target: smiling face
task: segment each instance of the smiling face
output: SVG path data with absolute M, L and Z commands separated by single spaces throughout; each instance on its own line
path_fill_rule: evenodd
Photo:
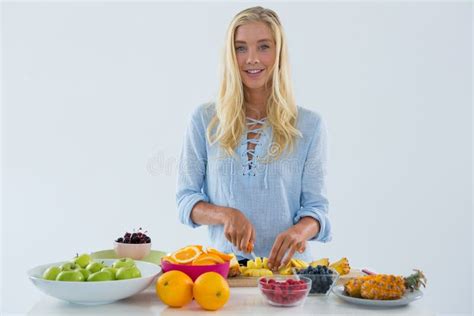
M 240 74 L 245 88 L 252 90 L 263 90 L 267 81 L 271 80 L 272 72 L 272 68 L 275 62 L 276 56 L 276 47 L 271 30 L 264 22 L 252 22 L 240 26 L 236 29 L 235 38 L 235 50 Z

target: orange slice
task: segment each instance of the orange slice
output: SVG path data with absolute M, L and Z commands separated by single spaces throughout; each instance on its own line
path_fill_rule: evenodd
M 194 265 L 212 265 L 217 264 L 224 263 L 224 259 L 223 261 L 219 256 L 212 254 L 202 254 L 191 263 Z
M 225 261 L 229 261 L 232 260 L 233 256 L 232 255 L 223 253 L 218 250 L 214 248 L 208 247 L 207 249 L 207 253 L 216 255 L 221 258 L 221 259 Z
M 191 245 L 187 247 L 194 247 L 198 248 L 202 253 L 203 251 L 203 246 L 201 245 Z
M 177 262 L 182 264 L 186 264 L 190 263 L 194 260 L 200 256 L 201 252 L 198 247 L 194 246 L 190 246 L 180 249 L 172 254 L 171 257 L 173 259 Z
M 178 262 L 174 260 L 171 256 L 165 256 L 161 258 L 161 261 L 167 261 L 171 263 L 178 264 L 179 264 Z

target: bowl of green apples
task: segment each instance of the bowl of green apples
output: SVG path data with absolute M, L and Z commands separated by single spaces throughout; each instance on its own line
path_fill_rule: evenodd
M 161 272 L 161 268 L 155 264 L 131 259 L 131 258 L 93 260 L 88 254 L 77 255 L 77 256 L 69 261 L 56 262 L 38 266 L 29 270 L 27 273 L 29 278 L 36 287 L 46 294 L 59 299 L 73 303 L 87 305 L 96 305 L 109 303 L 135 295 L 142 291 L 152 284 L 157 275 Z

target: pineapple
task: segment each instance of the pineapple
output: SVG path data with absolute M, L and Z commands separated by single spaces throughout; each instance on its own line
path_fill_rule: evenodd
M 333 263 L 329 265 L 329 267 L 335 269 L 341 276 L 349 273 L 351 269 L 348 259 L 345 257 L 344 257 L 338 261 Z
M 420 270 L 414 270 L 417 272 L 407 277 L 397 276 L 384 274 L 380 274 L 360 277 L 352 279 L 344 286 L 345 291 L 349 296 L 377 300 L 389 300 L 400 299 L 404 294 L 407 289 L 414 291 L 415 289 L 419 289 L 420 285 L 425 286 L 426 278 Z
M 374 278 L 376 276 L 374 275 L 368 275 L 370 276 L 365 276 L 353 278 L 351 279 L 344 285 L 344 289 L 347 294 L 352 297 L 361 298 L 361 285 L 366 281 Z
M 402 276 L 386 275 L 376 275 L 375 277 L 370 279 L 363 282 L 361 286 L 361 294 L 362 298 L 377 300 L 392 300 L 401 298 L 405 292 L 404 280 Z

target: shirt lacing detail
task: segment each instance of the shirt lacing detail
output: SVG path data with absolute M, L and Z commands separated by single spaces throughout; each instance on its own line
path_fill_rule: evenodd
M 261 145 L 262 137 L 267 135 L 265 131 L 266 127 L 266 118 L 259 119 L 255 119 L 247 117 L 247 123 L 246 121 L 247 129 L 246 134 L 253 133 L 258 134 L 256 138 L 251 138 L 245 137 L 243 144 L 246 144 L 245 149 L 242 155 L 243 160 L 246 162 L 242 164 L 243 175 L 251 176 L 255 176 L 256 172 L 256 164 L 259 157 L 256 154 L 257 147 Z M 268 187 L 267 177 L 268 171 L 268 165 L 266 162 L 265 166 L 264 179 L 264 186 L 266 190 Z M 255 148 L 248 148 L 248 144 L 255 144 Z M 252 127 L 257 125 L 261 125 L 262 126 L 251 130 L 251 126 Z M 249 154 L 251 158 L 249 160 Z
M 258 119 L 260 120 L 247 117 L 246 120 L 247 129 L 245 132 L 246 135 L 241 145 L 245 145 L 245 149 L 242 153 L 241 161 L 242 159 L 242 176 L 255 176 L 256 161 L 259 158 L 256 154 L 257 147 L 261 145 L 261 141 L 262 137 L 267 135 L 265 131 L 266 118 Z M 233 200 L 233 182 L 234 168 L 231 162 L 231 170 L 229 186 L 230 196 Z M 268 190 L 268 183 L 267 179 L 268 169 L 268 165 L 266 162 L 265 166 L 264 179 L 264 188 Z M 254 138 L 248 138 L 248 133 L 254 133 L 259 135 Z M 261 124 L 262 126 L 254 129 L 250 129 L 250 127 Z M 249 148 L 247 144 L 255 144 L 255 148 Z M 252 157 L 249 159 L 249 155 Z

